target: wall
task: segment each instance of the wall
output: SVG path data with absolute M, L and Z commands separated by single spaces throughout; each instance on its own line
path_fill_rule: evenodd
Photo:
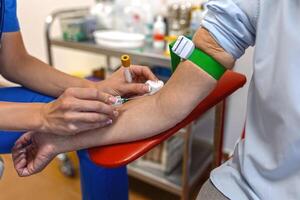
M 44 21 L 47 15 L 56 9 L 84 6 L 88 6 L 93 4 L 95 0 L 22 0 L 18 0 L 18 13 L 21 25 L 23 37 L 28 50 L 31 54 L 45 61 L 46 61 L 46 52 L 44 36 Z M 227 106 L 225 132 L 225 149 L 228 151 L 232 151 L 236 140 L 240 135 L 243 129 L 246 110 L 245 106 L 246 104 L 247 91 L 248 85 L 230 97 L 227 102 Z M 100 65 L 104 65 L 103 58 L 98 55 L 92 55 L 77 51 L 73 51 L 60 48 L 55 48 L 54 54 L 55 66 L 64 71 L 81 71 L 85 72 Z M 238 61 L 235 70 L 247 74 L 248 78 L 250 78 L 251 70 L 252 55 L 253 49 L 249 49 L 244 57 Z
M 94 2 L 94 0 L 42 0 L 44 1 L 36 0 L 18 0 L 18 16 L 20 21 L 21 27 L 22 32 L 25 43 L 28 50 L 31 54 L 45 61 L 46 61 L 46 49 L 44 33 L 44 22 L 48 14 L 55 10 L 60 9 L 66 9 L 92 5 Z M 60 69 L 67 72 L 82 71 L 86 73 L 91 69 L 103 64 L 103 60 L 101 56 L 97 55 L 93 55 L 77 51 L 72 51 L 65 49 L 59 48 L 55 48 L 54 54 L 55 66 Z M 55 24 L 54 35 L 57 35 L 58 25 L 59 24 Z

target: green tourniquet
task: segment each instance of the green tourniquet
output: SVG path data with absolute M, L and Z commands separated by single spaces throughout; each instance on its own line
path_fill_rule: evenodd
M 171 65 L 173 73 L 174 73 L 174 72 L 181 61 L 181 58 L 172 51 L 172 47 L 173 47 L 176 41 L 172 42 L 169 46 L 169 49 L 171 57 Z
M 199 49 L 195 48 L 191 55 L 188 58 L 188 60 L 192 62 L 198 66 L 214 78 L 214 79 L 219 80 L 226 70 L 226 68 L 219 63 L 210 56 Z M 170 47 L 171 61 L 173 73 L 175 71 L 177 67 L 181 60 L 181 58 L 172 51 L 172 48 L 175 43 L 176 42 L 174 42 L 170 44 L 169 49 Z

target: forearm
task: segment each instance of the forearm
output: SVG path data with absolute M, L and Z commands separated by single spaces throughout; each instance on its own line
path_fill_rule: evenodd
M 78 78 L 71 76 L 59 71 L 43 62 L 29 55 L 25 55 L 22 57 L 17 59 L 13 64 L 8 66 L 9 70 L 4 71 L 3 76 L 9 80 L 36 91 L 52 96 L 57 97 L 61 95 L 67 88 L 74 87 L 91 87 L 92 83 L 87 80 Z
M 201 101 L 213 90 L 217 82 L 204 71 L 188 61 L 181 63 L 166 85 L 158 94 L 131 102 L 122 107 L 122 113 L 115 124 L 110 127 L 93 131 L 86 133 L 80 134 L 65 141 L 66 145 L 62 145 L 65 147 L 62 151 L 66 151 L 104 145 L 115 143 L 121 143 L 146 138 L 162 132 L 174 126 L 188 115 L 195 107 Z M 212 56 L 227 68 L 231 68 L 234 63 L 234 59 L 219 46 L 206 30 L 200 29 L 194 39 L 196 46 Z
M 0 130 L 12 130 L 16 131 L 31 130 L 38 130 L 38 129 L 41 125 L 41 108 L 44 104 L 34 103 L 36 104 L 26 103 L 8 103 L 0 102 L 0 114 L 1 118 L 0 123 Z
M 60 152 L 99 146 L 116 143 L 121 143 L 148 138 L 164 131 L 174 126 L 188 115 L 202 99 L 204 99 L 216 85 L 216 81 L 200 69 L 196 67 L 190 62 L 186 61 L 180 65 L 165 87 L 156 95 L 143 98 L 127 103 L 122 107 L 120 112 L 121 114 L 115 124 L 109 127 L 80 134 L 70 138 L 66 138 L 64 145 L 59 145 L 64 148 Z
M 73 77 L 57 70 L 43 62 L 29 55 L 26 50 L 22 38 L 21 33 L 16 32 L 14 33 L 7 33 L 3 34 L 2 45 L 0 51 L 0 73 L 7 79 L 13 82 L 18 83 L 33 90 L 41 92 L 48 95 L 56 97 L 60 95 L 66 88 L 73 87 L 88 87 L 92 85 L 92 83 L 86 80 Z

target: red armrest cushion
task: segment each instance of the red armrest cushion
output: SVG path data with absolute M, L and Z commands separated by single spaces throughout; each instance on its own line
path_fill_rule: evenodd
M 153 137 L 138 141 L 130 142 L 129 143 L 117 144 L 93 148 L 88 150 L 89 155 L 91 160 L 96 164 L 101 166 L 110 168 L 122 166 L 127 164 L 135 160 L 140 157 L 153 148 L 167 139 L 181 129 L 196 119 L 202 114 L 224 99 L 238 89 L 242 87 L 246 82 L 246 78 L 244 75 L 228 70 L 222 77 L 219 81 L 215 89 L 201 102 L 199 104 L 186 118 L 175 126 L 164 132 L 157 135 Z

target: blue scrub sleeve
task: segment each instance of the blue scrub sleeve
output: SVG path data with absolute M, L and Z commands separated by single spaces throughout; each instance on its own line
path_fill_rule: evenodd
M 207 3 L 207 11 L 205 16 L 202 22 L 202 26 L 208 30 L 216 40 L 219 44 L 222 47 L 236 59 L 240 58 L 244 53 L 247 48 L 251 45 L 252 47 L 255 43 L 256 31 L 256 27 L 258 15 L 259 7 L 259 0 L 212 0 Z
M 17 16 L 17 5 L 16 0 L 4 0 L 5 2 L 5 8 L 4 19 L 3 28 L 3 32 L 16 32 L 20 30 L 19 24 Z
M 33 91 L 22 87 L 9 87 L 7 88 L 0 88 L 0 102 L 18 102 L 23 103 L 36 102 L 47 103 L 53 100 L 53 98 Z M 10 153 L 13 146 L 15 142 L 22 134 L 21 132 L 17 132 L 0 130 L 0 154 L 9 153 Z

